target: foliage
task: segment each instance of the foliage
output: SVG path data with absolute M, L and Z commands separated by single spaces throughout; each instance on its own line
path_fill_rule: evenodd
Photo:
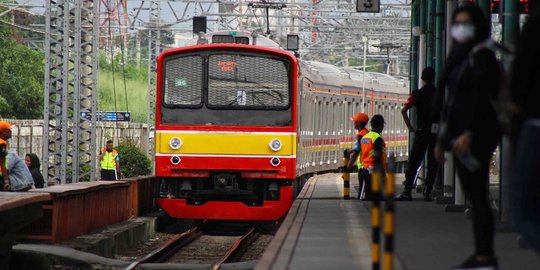
M 90 180 L 90 176 L 91 166 L 87 164 L 85 164 L 80 167 L 79 175 L 81 175 L 86 174 L 82 177 L 78 178 L 78 182 L 89 182 Z M 69 183 L 73 183 L 72 175 L 73 171 L 72 172 L 72 167 L 67 167 L 66 170 L 66 182 Z
M 113 60 L 111 62 L 111 53 L 102 50 L 99 54 L 99 65 L 100 69 L 106 71 L 113 72 L 118 75 L 118 78 L 122 79 L 124 78 L 130 80 L 147 80 L 148 72 L 147 63 L 146 61 L 142 61 L 139 66 L 134 59 L 129 58 L 126 56 L 124 56 L 124 64 L 122 64 L 122 53 L 118 51 L 113 52 L 114 56 Z
M 42 53 L 38 51 L 32 50 L 23 45 L 17 44 L 13 30 L 0 25 L 0 67 L 0 116 L 4 118 L 35 119 L 43 117 L 44 64 L 44 57 Z
M 131 35 L 129 42 L 129 47 L 136 47 L 137 40 L 137 36 L 139 37 L 140 49 L 142 59 L 148 59 L 148 51 L 149 39 L 148 30 L 139 30 L 136 35 Z M 162 29 L 160 32 L 160 45 L 165 48 L 166 47 L 171 47 L 174 43 L 174 35 L 171 30 L 166 30 Z M 156 37 L 151 37 L 154 38 Z
M 132 177 L 148 175 L 151 173 L 151 164 L 150 160 L 136 144 L 133 141 L 127 140 L 120 143 L 116 148 L 119 153 L 120 159 L 120 166 L 121 170 L 125 177 Z
M 147 119 L 147 102 L 148 92 L 147 80 L 126 80 L 125 85 L 122 77 L 115 72 L 113 85 L 113 76 L 112 72 L 101 70 L 98 74 L 98 84 L 99 94 L 98 111 L 131 111 L 131 121 L 146 123 Z M 126 104 L 126 91 L 127 93 L 127 107 Z M 115 97 L 115 91 L 116 93 L 116 100 Z

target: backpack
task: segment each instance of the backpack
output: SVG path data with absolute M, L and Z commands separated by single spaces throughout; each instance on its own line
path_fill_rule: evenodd
M 510 81 L 511 63 L 513 63 L 514 56 L 510 50 L 501 44 L 490 39 L 477 45 L 473 48 L 469 54 L 469 65 L 474 67 L 474 54 L 480 50 L 485 49 L 489 50 L 494 53 L 501 67 L 501 77 L 499 94 L 496 99 L 490 97 L 490 102 L 494 109 L 497 115 L 497 118 L 503 134 L 508 135 L 511 133 L 512 121 L 517 113 L 519 112 L 519 107 L 510 99 Z

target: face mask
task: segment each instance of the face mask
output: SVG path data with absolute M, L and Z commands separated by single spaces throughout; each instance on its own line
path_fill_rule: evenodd
M 475 30 L 474 26 L 471 24 L 459 24 L 451 27 L 451 34 L 452 36 L 457 42 L 462 43 L 468 42 L 474 38 Z

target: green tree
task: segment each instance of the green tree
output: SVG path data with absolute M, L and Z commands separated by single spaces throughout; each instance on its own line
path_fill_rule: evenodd
M 18 44 L 15 40 L 15 31 L 5 26 L 0 25 L 0 111 L 0 116 L 6 118 L 33 119 L 42 118 L 43 114 L 44 65 L 44 58 L 41 52 L 30 49 L 23 45 Z
M 151 165 L 150 160 L 136 144 L 129 140 L 122 142 L 118 145 L 117 150 L 120 156 L 120 167 L 125 177 L 131 177 L 147 175 L 151 174 Z

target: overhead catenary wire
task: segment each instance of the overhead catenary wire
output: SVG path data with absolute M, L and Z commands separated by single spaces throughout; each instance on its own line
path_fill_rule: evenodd
M 129 40 L 126 34 L 123 37 L 124 40 L 121 40 L 120 44 L 121 48 L 121 62 L 123 80 L 124 90 L 125 99 L 126 111 L 130 114 L 129 107 L 127 88 L 126 82 L 125 65 L 125 56 L 124 58 L 125 50 L 124 41 L 128 41 Z M 130 121 L 127 122 L 128 127 L 127 128 L 128 132 L 128 136 L 131 141 L 132 137 L 132 133 L 129 127 L 130 125 Z M 117 13 L 119 19 L 120 17 L 120 9 L 117 9 Z M 120 0 L 120 3 L 122 7 L 123 1 L 123 0 Z M 121 24 L 121 20 L 119 20 L 120 25 Z
M 114 43 L 114 39 L 110 38 L 112 37 L 111 32 L 111 20 L 108 20 L 108 31 L 109 37 L 108 42 L 111 55 L 111 62 L 112 78 L 113 86 L 114 106 L 114 111 L 116 114 L 117 110 L 116 90 L 115 75 L 115 71 L 114 64 L 115 66 L 113 45 Z M 115 137 L 118 138 L 118 121 L 115 121 L 115 127 L 113 133 L 113 141 Z M 110 12 L 110 8 L 107 4 L 107 11 Z

